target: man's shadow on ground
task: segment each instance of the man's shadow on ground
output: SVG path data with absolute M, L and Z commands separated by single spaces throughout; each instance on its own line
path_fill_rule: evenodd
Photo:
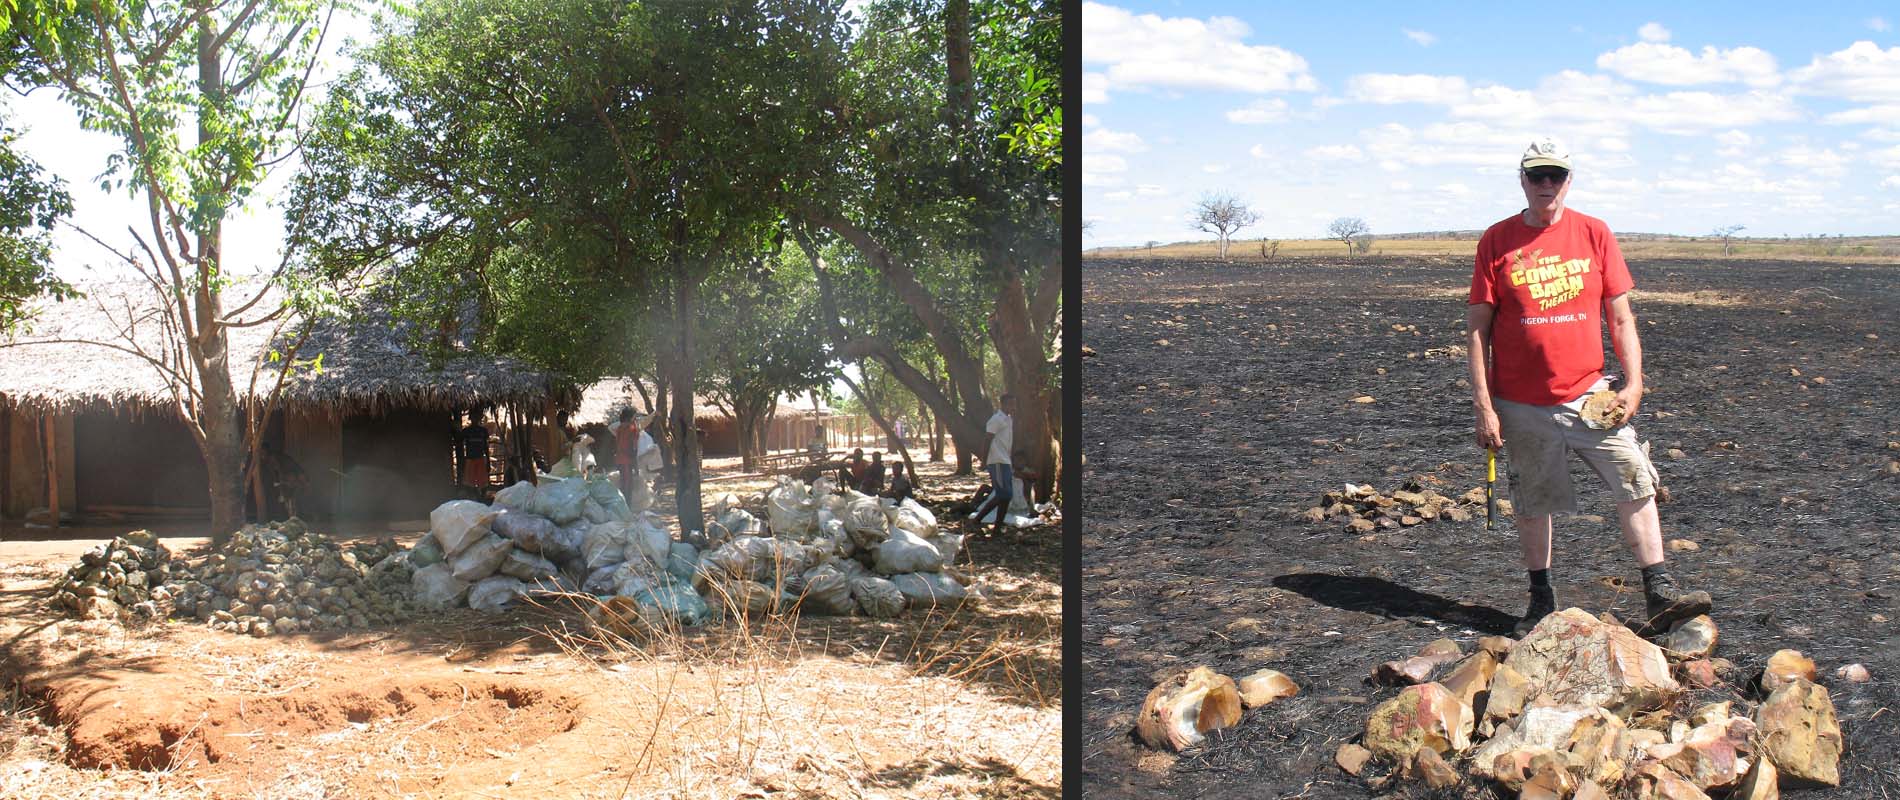
M 1276 576 L 1272 581 L 1273 586 L 1300 594 L 1318 603 L 1343 610 L 1369 613 L 1391 618 L 1426 619 L 1463 626 L 1484 634 L 1503 635 L 1512 633 L 1516 618 L 1494 608 L 1459 602 L 1377 578 L 1345 576 L 1321 573 L 1299 573 Z

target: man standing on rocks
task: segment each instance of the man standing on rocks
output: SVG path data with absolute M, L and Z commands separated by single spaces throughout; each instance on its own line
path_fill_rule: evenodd
M 1564 148 L 1547 138 L 1534 141 L 1521 157 L 1519 175 L 1528 208 L 1491 226 L 1480 239 L 1468 302 L 1468 354 L 1479 447 L 1505 450 L 1517 531 L 1531 586 L 1529 607 L 1516 629 L 1520 637 L 1557 606 L 1549 580 L 1553 512 L 1577 510 L 1567 456 L 1574 451 L 1605 480 L 1615 497 L 1623 539 L 1642 570 L 1646 603 L 1645 633 L 1666 630 L 1670 624 L 1709 612 L 1712 603 L 1706 591 L 1683 592 L 1666 571 L 1656 504 L 1657 472 L 1628 424 L 1598 430 L 1584 423 L 1581 411 L 1587 395 L 1612 386 L 1603 373 L 1602 329 L 1607 316 L 1612 343 L 1628 380 L 1615 390 L 1612 417 L 1621 421 L 1633 418 L 1643 395 L 1642 351 L 1628 293 L 1634 284 L 1613 233 L 1601 220 L 1564 208 L 1570 181 L 1570 156 Z

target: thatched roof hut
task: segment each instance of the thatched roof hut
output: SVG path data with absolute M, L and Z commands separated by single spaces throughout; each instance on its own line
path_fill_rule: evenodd
M 193 512 L 208 505 L 203 461 L 178 412 L 167 371 L 181 353 L 167 336 L 174 326 L 152 288 L 139 282 L 89 286 L 83 299 L 43 305 L 24 333 L 0 345 L 0 516 L 20 516 L 35 508 L 107 513 Z M 502 407 L 524 436 L 496 442 L 518 454 L 531 442 L 548 453 L 559 435 L 532 429 L 556 407 L 578 404 L 579 390 L 571 381 L 513 360 L 416 345 L 414 323 L 397 320 L 380 305 L 367 302 L 367 310 L 315 322 L 264 431 L 264 440 L 299 463 L 309 478 L 300 509 L 303 514 L 414 519 L 456 491 L 458 412 L 474 407 Z M 262 413 L 299 321 L 229 328 L 230 373 L 246 413 Z M 247 310 L 238 308 L 251 296 L 240 286 L 226 292 L 227 312 L 240 319 L 256 318 L 280 302 L 273 293 Z M 501 458 L 493 458 L 496 476 L 504 475 Z
M 351 316 L 319 320 L 297 355 L 300 362 L 321 357 L 321 370 L 299 367 L 286 382 L 279 406 L 287 410 L 336 414 L 406 408 L 449 411 L 483 405 L 523 406 L 539 410 L 549 401 L 575 403 L 579 391 L 568 381 L 510 358 L 457 354 L 439 358 L 414 346 L 413 322 L 393 320 L 389 313 L 373 305 Z M 117 283 L 87 287 L 88 298 L 44 305 L 26 332 L 11 342 L 0 342 L 0 402 L 31 411 L 70 412 L 90 408 L 127 412 L 168 411 L 175 407 L 166 376 L 151 360 L 166 360 L 166 312 L 148 285 Z M 272 354 L 287 350 L 297 320 L 281 328 L 274 323 L 229 329 L 230 372 L 243 401 L 257 403 L 267 399 L 278 367 Z M 227 292 L 227 305 L 239 304 L 249 295 L 240 289 Z M 273 290 L 257 307 L 271 308 L 278 295 Z M 247 317 L 262 316 L 254 309 Z

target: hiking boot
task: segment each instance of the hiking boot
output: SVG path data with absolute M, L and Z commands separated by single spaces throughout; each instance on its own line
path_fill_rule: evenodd
M 1651 636 L 1666 632 L 1675 624 L 1708 613 L 1712 608 L 1712 597 L 1705 591 L 1683 591 L 1666 571 L 1648 581 L 1645 590 L 1646 620 L 1637 632 L 1640 636 Z
M 1548 586 L 1532 586 L 1530 594 L 1530 602 L 1527 610 L 1514 627 L 1514 633 L 1520 640 L 1528 635 L 1538 622 L 1555 611 L 1554 590 Z

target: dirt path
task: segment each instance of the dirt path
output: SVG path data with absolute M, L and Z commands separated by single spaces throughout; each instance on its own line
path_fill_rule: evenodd
M 1504 632 L 1524 603 L 1523 575 L 1509 526 L 1438 521 L 1361 538 L 1334 524 L 1310 524 L 1291 516 L 1348 481 L 1390 490 L 1415 477 L 1452 496 L 1483 484 L 1483 454 L 1473 446 L 1463 342 L 1465 260 L 1363 259 L 1244 265 L 1098 260 L 1084 264 L 1086 446 L 1082 667 L 1086 797 L 1368 797 L 1372 792 L 1331 765 L 1332 753 L 1392 691 L 1365 683 L 1372 667 L 1436 639 Z M 1699 550 L 1669 554 L 1677 576 L 1716 595 L 1721 655 L 1752 670 L 1777 648 L 1799 648 L 1827 670 L 1852 661 L 1868 665 L 1873 683 L 1831 686 L 1846 740 L 1842 787 L 1801 796 L 1855 798 L 1900 795 L 1900 640 L 1895 639 L 1900 589 L 1900 475 L 1900 370 L 1895 367 L 1900 269 L 1892 266 L 1648 261 L 1633 263 L 1650 389 L 1637 422 L 1675 499 L 1661 508 L 1666 538 L 1694 540 Z M 1295 678 L 1303 694 L 1254 713 L 1204 747 L 1174 757 L 1132 742 L 1133 715 L 1159 675 L 1203 662 L 1234 676 L 1271 666 Z M 1577 465 L 1583 516 L 1558 517 L 1554 577 L 1561 604 L 1622 613 L 1640 607 L 1637 572 L 1619 543 L 1611 497 Z
M 0 796 L 311 797 L 821 797 L 1052 797 L 1059 794 L 1060 677 L 1058 540 L 1035 535 L 1008 539 L 971 538 L 968 564 L 994 592 L 995 602 L 954 612 L 915 613 L 893 620 L 812 618 L 721 626 L 659 641 L 597 643 L 569 609 L 530 609 L 493 616 L 463 609 L 411 624 L 344 634 L 244 638 L 181 622 L 128 628 L 59 618 L 46 607 L 47 588 L 91 541 L 0 542 L 0 770 Z M 969 490 L 966 481 L 936 474 L 930 485 L 948 498 Z M 202 541 L 167 537 L 168 547 L 190 550 Z

